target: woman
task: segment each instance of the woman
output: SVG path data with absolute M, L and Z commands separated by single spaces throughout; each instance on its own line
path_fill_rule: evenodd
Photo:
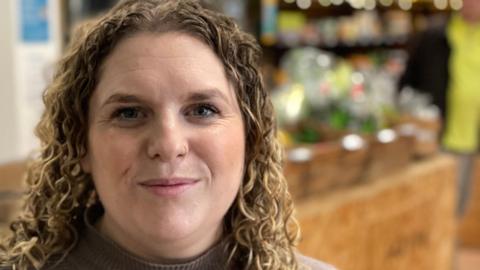
M 280 166 L 280 148 L 276 140 L 272 108 L 257 68 L 260 49 L 252 37 L 244 33 L 228 18 L 204 9 L 194 1 L 138 1 L 123 1 L 76 39 L 60 64 L 54 80 L 44 94 L 46 109 L 37 128 L 37 133 L 43 144 L 41 156 L 30 168 L 27 178 L 30 189 L 24 214 L 12 224 L 13 235 L 3 246 L 2 263 L 10 269 L 123 269 L 298 269 L 306 265 L 316 269 L 330 269 L 327 265 L 294 253 L 298 232 L 292 213 L 293 207 Z

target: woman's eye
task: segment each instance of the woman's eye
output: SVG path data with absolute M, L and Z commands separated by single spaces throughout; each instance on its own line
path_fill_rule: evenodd
M 126 108 L 121 108 L 116 111 L 115 111 L 114 115 L 113 115 L 115 119 L 129 121 L 134 120 L 145 117 L 139 108 L 132 107 L 128 107 Z
M 194 116 L 201 117 L 206 117 L 204 118 L 215 116 L 213 115 L 218 114 L 218 110 L 213 106 L 205 104 L 204 104 L 196 106 L 194 109 L 193 109 L 191 114 Z

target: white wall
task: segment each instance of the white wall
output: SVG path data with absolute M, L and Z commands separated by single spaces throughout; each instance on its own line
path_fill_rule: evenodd
M 42 93 L 51 78 L 54 63 L 59 59 L 61 46 L 60 17 L 60 0 L 48 0 L 46 11 L 34 4 L 43 2 L 25 2 L 18 0 L 0 0 L 0 163 L 24 159 L 38 147 L 38 141 L 34 134 L 34 128 L 43 112 Z M 36 25 L 31 26 L 30 22 L 37 22 L 38 14 L 47 14 L 48 35 L 38 39 L 26 38 L 21 38 L 21 21 L 26 22 L 28 33 L 43 33 L 41 32 L 32 32 Z M 24 10 L 25 18 L 20 17 L 23 3 L 29 4 Z
M 18 125 L 18 114 L 16 106 L 15 97 L 14 69 L 13 48 L 14 41 L 12 12 L 14 0 L 2 0 L 0 3 L 0 163 L 11 160 L 15 160 L 19 158 L 18 147 L 19 142 Z

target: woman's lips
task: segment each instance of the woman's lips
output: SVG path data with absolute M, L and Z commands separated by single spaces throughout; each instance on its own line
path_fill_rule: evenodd
M 164 178 L 160 179 L 153 179 L 145 181 L 140 183 L 140 185 L 148 190 L 153 193 L 160 196 L 174 196 L 178 195 L 191 188 L 199 181 L 198 179 L 186 178 Z

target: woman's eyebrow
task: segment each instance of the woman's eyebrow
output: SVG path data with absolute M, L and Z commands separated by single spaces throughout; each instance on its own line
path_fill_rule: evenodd
M 112 95 L 103 103 L 101 107 L 103 107 L 109 104 L 116 103 L 140 103 L 144 102 L 142 99 L 134 95 L 128 94 L 117 93 Z
M 230 99 L 221 91 L 215 88 L 210 88 L 212 89 L 196 90 L 192 91 L 187 94 L 186 100 L 190 102 L 198 102 L 207 101 L 213 99 L 218 98 L 229 104 L 231 103 Z M 117 93 L 110 96 L 101 106 L 101 109 L 107 105 L 114 103 L 149 103 L 145 99 L 131 94 Z
M 195 102 L 207 101 L 212 99 L 219 98 L 225 102 L 230 104 L 230 99 L 221 91 L 215 88 L 210 88 L 212 89 L 206 89 L 193 91 L 187 95 L 187 100 Z

